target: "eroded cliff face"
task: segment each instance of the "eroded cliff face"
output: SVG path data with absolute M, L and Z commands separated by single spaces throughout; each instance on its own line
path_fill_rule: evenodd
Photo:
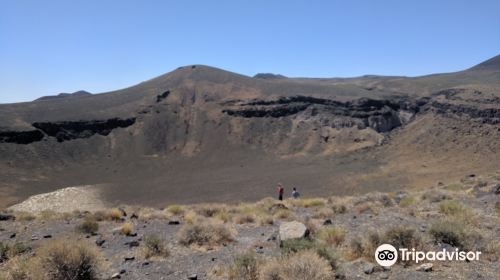
M 0 131 L 0 143 L 29 144 L 41 141 L 46 137 L 54 137 L 59 142 L 78 139 L 88 138 L 96 134 L 107 136 L 113 130 L 117 128 L 124 128 L 133 125 L 135 122 L 135 118 L 122 119 L 114 118 L 113 119 L 101 120 L 75 121 L 47 122 L 36 122 L 31 125 L 35 128 L 35 130 L 25 131 Z

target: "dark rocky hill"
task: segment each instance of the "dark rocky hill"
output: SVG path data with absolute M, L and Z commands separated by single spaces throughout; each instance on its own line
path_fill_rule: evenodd
M 376 190 L 386 191 L 395 188 L 425 187 L 445 178 L 451 182 L 466 173 L 489 172 L 499 166 L 500 73 L 492 66 L 498 57 L 465 71 L 417 77 L 364 76 L 357 78 L 310 79 L 306 78 L 254 78 L 203 65 L 187 66 L 128 88 L 107 93 L 87 95 L 83 98 L 55 98 L 32 102 L 0 105 L 0 206 L 7 206 L 31 195 L 70 186 L 97 185 L 108 202 L 162 205 L 167 202 L 231 201 L 257 199 L 274 194 L 274 185 L 281 181 L 286 187 L 297 186 L 307 195 L 353 194 Z

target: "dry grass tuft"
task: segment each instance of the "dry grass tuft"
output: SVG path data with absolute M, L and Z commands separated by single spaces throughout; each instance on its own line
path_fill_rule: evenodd
M 106 214 L 106 218 L 109 220 L 115 221 L 119 221 L 121 220 L 123 216 L 123 212 L 119 209 L 117 208 L 113 208 L 109 210 L 108 210 Z
M 225 244 L 233 241 L 234 237 L 229 227 L 223 224 L 212 221 L 207 221 L 194 224 L 186 224 L 182 226 L 179 230 L 177 234 L 180 244 L 187 246 L 191 245 L 206 246 L 217 246 Z
M 169 256 L 169 252 L 165 243 L 165 241 L 155 234 L 150 234 L 152 235 L 146 235 L 144 238 L 144 252 L 145 258 L 158 257 L 167 257 Z
M 77 227 L 77 231 L 87 234 L 93 234 L 97 233 L 98 229 L 99 229 L 99 225 L 95 219 L 94 220 L 93 216 L 89 216 L 85 218 L 84 219 Z
M 120 233 L 127 236 L 131 235 L 134 229 L 134 225 L 130 222 L 126 222 L 122 224 L 120 231 Z
M 165 210 L 168 214 L 175 215 L 181 215 L 183 214 L 185 210 L 183 206 L 176 204 L 171 204 L 173 205 L 169 205 Z
M 324 241 L 325 242 L 330 245 L 338 246 L 342 244 L 344 242 L 346 233 L 347 232 L 343 229 L 338 227 L 332 226 L 328 226 L 330 227 L 324 227 L 319 230 L 318 231 L 315 236 L 320 240 Z
M 302 251 L 284 258 L 280 258 L 272 260 L 263 265 L 260 271 L 260 279 L 265 280 L 283 279 L 292 280 L 301 280 L 305 279 L 312 280 L 327 280 L 334 279 L 334 274 L 328 261 L 322 258 L 314 251 L 310 250 Z

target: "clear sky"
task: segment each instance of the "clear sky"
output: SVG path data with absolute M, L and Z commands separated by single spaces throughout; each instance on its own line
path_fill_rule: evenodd
M 325 77 L 352 76 L 367 74 L 400 75 L 418 75 L 461 70 L 500 53 L 500 0 L 467 0 L 414 0 L 276 1 L 270 0 L 246 1 L 230 0 L 224 1 L 188 0 L 166 1 L 135 0 L 70 0 L 1 0 L 0 5 L 0 103 L 31 100 L 40 96 L 83 89 L 95 93 L 127 87 L 187 64 L 205 64 L 248 75 L 260 72 L 271 72 L 291 76 Z

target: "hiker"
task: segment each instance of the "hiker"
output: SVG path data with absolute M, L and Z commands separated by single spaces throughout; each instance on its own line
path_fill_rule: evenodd
M 299 198 L 300 194 L 296 189 L 294 186 L 292 193 L 291 192 L 292 198 L 297 199 Z
M 280 201 L 283 200 L 284 188 L 282 184 L 280 182 L 278 185 L 278 198 Z

